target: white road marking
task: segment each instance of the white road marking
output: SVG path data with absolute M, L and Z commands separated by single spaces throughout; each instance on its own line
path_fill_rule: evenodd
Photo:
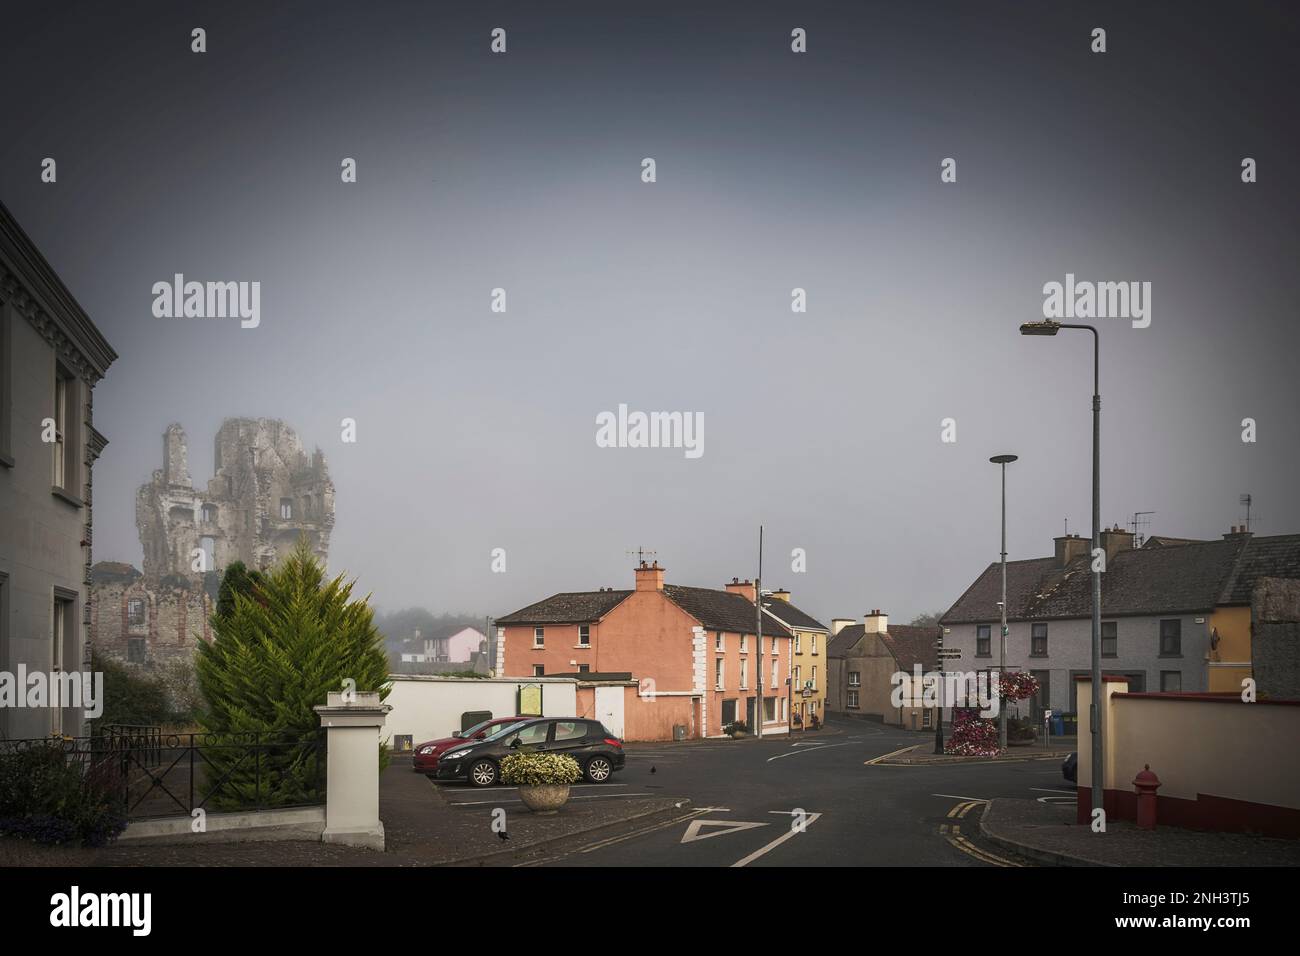
M 769 825 L 763 822 L 717 821 L 697 819 L 689 824 L 680 841 L 681 844 L 689 843 L 731 833 Z M 700 833 L 701 829 L 706 826 L 720 828 L 706 833 Z
M 790 750 L 772 757 L 768 758 L 767 763 L 785 757 L 800 755 L 822 749 L 848 745 L 847 743 L 832 744 L 813 746 L 803 750 Z
M 978 803 L 989 803 L 987 799 L 939 793 L 936 793 L 931 796 L 943 797 L 967 801 L 972 801 Z
M 791 829 L 780 837 L 751 854 L 732 864 L 732 868 L 743 867 L 764 855 L 791 838 L 804 831 L 822 815 L 821 813 L 811 813 L 807 818 L 802 829 Z
M 498 805 L 502 803 L 523 802 L 517 799 L 504 800 L 468 801 L 452 801 L 451 806 L 457 806 Z M 648 797 L 652 795 L 641 793 L 620 793 L 618 794 L 608 794 L 608 798 L 631 797 Z M 592 795 L 584 795 L 572 796 L 569 800 L 594 799 L 603 799 L 602 795 L 594 794 Z
M 1077 791 L 1049 788 L 1040 788 L 1032 787 L 1028 789 L 1033 791 L 1074 795 Z

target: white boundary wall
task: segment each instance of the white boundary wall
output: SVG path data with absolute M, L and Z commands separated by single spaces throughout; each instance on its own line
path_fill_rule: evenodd
M 517 692 L 522 685 L 542 684 L 542 716 L 567 717 L 576 715 L 576 680 L 568 678 L 467 678 L 415 675 L 390 675 L 392 690 L 384 702 L 391 706 L 383 730 L 383 739 L 391 745 L 397 735 L 412 735 L 412 746 L 428 740 L 449 737 L 453 731 L 461 728 L 461 715 L 468 711 L 490 711 L 493 717 L 513 716 L 516 710 Z

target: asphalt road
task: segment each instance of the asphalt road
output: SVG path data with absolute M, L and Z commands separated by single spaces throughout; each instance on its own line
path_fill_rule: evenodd
M 867 761 L 922 742 L 929 749 L 929 738 L 859 721 L 843 720 L 802 738 L 629 745 L 627 767 L 613 778 L 614 787 L 582 789 L 583 798 L 601 800 L 653 794 L 690 800 L 678 815 L 627 832 L 552 848 L 515 865 L 604 866 L 1024 866 L 1032 863 L 982 841 L 977 824 L 983 801 L 996 797 L 1072 799 L 1072 786 L 1061 779 L 1058 760 L 918 766 L 872 765 Z

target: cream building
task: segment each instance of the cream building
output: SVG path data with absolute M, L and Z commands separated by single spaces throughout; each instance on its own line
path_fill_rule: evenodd
M 92 465 L 107 442 L 92 425 L 92 391 L 117 355 L 6 208 L 0 205 L 0 517 L 0 671 L 13 684 L 19 672 L 43 674 L 46 681 L 88 670 L 89 581 L 92 537 Z M 19 739 L 60 733 L 74 735 L 84 731 L 83 707 L 28 706 L 34 699 L 23 693 L 21 706 L 8 699 L 0 709 L 0 738 Z

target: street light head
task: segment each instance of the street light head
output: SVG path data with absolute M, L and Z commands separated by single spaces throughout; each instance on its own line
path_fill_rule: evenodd
M 1006 464 L 1018 460 L 1018 456 L 1013 454 L 1004 454 L 994 456 L 989 459 L 991 463 L 1000 464 Z
M 1024 323 L 1020 325 L 1020 331 L 1022 335 L 1042 335 L 1055 336 L 1061 327 L 1061 323 L 1049 320 L 1038 322 Z

